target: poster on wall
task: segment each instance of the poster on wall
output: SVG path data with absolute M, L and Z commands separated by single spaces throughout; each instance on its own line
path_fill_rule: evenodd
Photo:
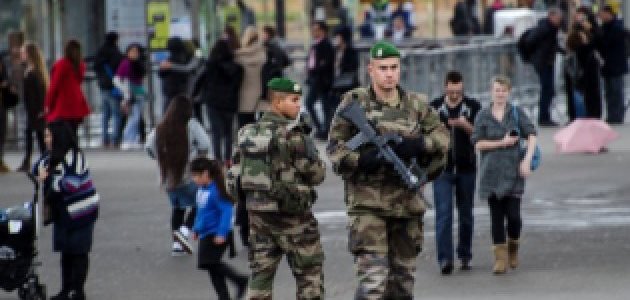
M 119 47 L 124 51 L 129 44 L 136 43 L 146 47 L 147 37 L 145 22 L 145 6 L 144 1 L 130 0 L 106 0 L 106 32 L 115 31 L 119 34 Z
M 171 16 L 169 2 L 157 1 L 152 1 L 147 3 L 147 25 L 149 40 L 149 48 L 152 50 L 161 50 L 166 48 L 167 42 L 169 37 L 170 29 Z

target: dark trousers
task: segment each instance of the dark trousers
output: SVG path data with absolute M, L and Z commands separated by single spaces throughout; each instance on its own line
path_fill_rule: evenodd
M 551 105 L 553 98 L 555 94 L 554 87 L 554 68 L 551 64 L 547 66 L 539 67 L 535 68 L 539 78 L 540 86 L 539 113 L 539 122 L 551 122 Z
M 500 199 L 495 196 L 491 196 L 488 200 L 490 210 L 493 244 L 502 244 L 506 243 L 506 222 L 507 224 L 507 236 L 511 239 L 519 239 L 522 227 L 522 221 L 520 212 L 521 198 L 508 196 L 504 197 Z
M 304 101 L 305 101 L 306 110 L 310 115 L 318 135 L 323 135 L 327 130 L 326 125 L 326 120 L 319 120 L 316 113 L 315 109 L 315 105 L 319 99 L 321 102 L 324 113 L 324 117 L 326 117 L 326 106 L 328 101 L 329 95 L 329 91 L 311 88 L 308 93 Z
M 33 136 L 34 134 L 37 141 L 39 147 L 40 153 L 44 153 L 46 149 L 44 141 L 44 131 L 41 129 L 36 129 L 29 125 L 28 125 L 24 132 L 25 134 L 25 141 L 26 145 L 25 154 L 22 165 L 25 166 L 30 167 L 30 163 L 31 157 L 33 150 Z
M 219 300 L 230 300 L 230 298 L 226 282 L 226 279 L 228 279 L 236 284 L 246 284 L 247 280 L 247 277 L 240 275 L 229 266 L 226 263 L 219 262 L 212 265 L 208 270 L 209 276 L 216 292 Z
M 209 106 L 207 108 L 208 117 L 211 123 L 213 152 L 216 159 L 223 161 L 231 160 L 232 152 L 234 113 L 213 108 Z
M 454 254 L 453 247 L 453 205 L 454 201 L 458 214 L 459 225 L 458 228 L 458 242 L 456 252 L 460 260 L 470 260 L 472 257 L 471 247 L 472 242 L 474 218 L 473 215 L 473 203 L 475 191 L 476 173 L 472 172 L 454 174 L 451 172 L 445 172 L 433 182 L 435 210 L 436 242 L 438 263 L 449 261 L 453 261 Z
M 607 110 L 607 116 L 606 121 L 612 123 L 623 123 L 626 111 L 624 95 L 624 88 L 623 75 L 619 76 L 611 77 L 604 77 L 605 89 L 606 104 Z
M 189 228 L 193 228 L 196 212 L 196 208 L 194 205 L 186 216 L 186 209 L 184 208 L 173 207 L 172 211 L 171 220 L 171 229 L 174 231 L 178 230 L 182 225 L 184 225 Z
M 238 116 L 239 129 L 243 127 L 245 125 L 253 123 L 256 121 L 256 117 L 255 119 L 256 114 L 254 113 L 239 113 Z
M 330 96 L 326 101 L 323 101 L 324 113 L 325 121 L 324 128 L 324 132 L 327 136 L 331 126 L 332 120 L 337 109 L 341 101 L 341 97 L 342 95 L 338 93 L 334 93 L 336 94 Z
M 7 130 L 7 116 L 8 112 L 7 111 L 4 107 L 2 103 L 2 101 L 0 101 L 0 164 L 4 163 L 3 162 L 4 148 L 6 140 Z
M 74 299 L 84 299 L 84 288 L 87 277 L 89 265 L 89 257 L 87 253 L 83 254 L 79 254 L 61 253 L 61 284 L 62 286 L 61 293 L 66 295 L 70 293 L 76 295 Z

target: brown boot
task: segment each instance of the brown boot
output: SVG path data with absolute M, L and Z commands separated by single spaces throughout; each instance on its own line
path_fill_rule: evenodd
M 507 250 L 507 244 L 495 244 L 493 247 L 495 257 L 495 261 L 493 269 L 493 273 L 496 275 L 500 274 L 504 274 L 507 270 L 507 259 L 508 255 Z
M 11 171 L 11 169 L 5 164 L 3 160 L 0 160 L 0 173 L 6 173 Z
M 519 240 L 512 239 L 508 239 L 508 248 L 509 266 L 513 269 L 517 268 L 519 264 L 518 255 L 519 244 Z

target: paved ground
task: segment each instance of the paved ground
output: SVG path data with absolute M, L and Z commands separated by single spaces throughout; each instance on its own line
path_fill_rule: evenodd
M 499 277 L 490 275 L 491 262 L 488 209 L 484 201 L 476 201 L 473 271 L 456 273 L 448 277 L 440 276 L 436 265 L 432 210 L 426 216 L 425 250 L 419 258 L 415 295 L 418 299 L 628 299 L 630 292 L 628 273 L 630 269 L 630 182 L 627 169 L 630 164 L 630 126 L 617 128 L 623 137 L 611 145 L 610 152 L 599 155 L 559 155 L 554 153 L 551 130 L 542 130 L 541 137 L 544 154 L 543 166 L 529 180 L 524 203 L 524 239 L 522 249 L 522 268 Z M 157 187 L 157 173 L 155 165 L 143 153 L 88 151 L 88 157 L 102 201 L 101 218 L 98 222 L 87 290 L 91 299 L 213 299 L 207 275 L 195 269 L 195 257 L 170 257 L 169 207 L 166 197 Z M 330 173 L 324 184 L 319 188 L 320 198 L 315 208 L 320 223 L 326 256 L 325 273 L 327 299 L 352 299 L 355 284 L 352 258 L 346 251 L 345 215 L 339 178 Z M 59 286 L 58 255 L 51 252 L 51 229 L 44 228 L 39 242 L 42 278 L 51 293 L 56 293 Z M 0 175 L 0 208 L 29 199 L 32 190 L 23 174 Z M 294 299 L 295 285 L 284 262 L 277 275 L 275 299 Z M 241 249 L 238 258 L 230 262 L 246 271 L 246 255 Z M 19 162 L 19 153 L 8 153 L 8 162 L 15 167 Z M 0 300 L 16 298 L 15 294 L 0 293 Z M 429 188 L 424 194 L 431 196 Z

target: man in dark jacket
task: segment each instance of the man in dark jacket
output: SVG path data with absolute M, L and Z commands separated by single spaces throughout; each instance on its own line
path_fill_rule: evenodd
M 264 46 L 265 46 L 267 58 L 265 64 L 263 65 L 261 77 L 262 81 L 262 92 L 261 99 L 267 99 L 267 83 L 272 79 L 276 77 L 284 77 L 284 69 L 291 65 L 291 61 L 286 51 L 281 46 L 276 37 L 276 31 L 274 27 L 267 25 L 263 27 L 263 33 L 262 37 Z
M 94 70 L 97 76 L 99 87 L 101 91 L 102 109 L 102 130 L 103 146 L 108 147 L 118 145 L 120 137 L 119 135 L 121 124 L 121 109 L 120 107 L 121 99 L 116 97 L 112 92 L 114 86 L 112 80 L 120 63 L 123 59 L 123 55 L 118 46 L 118 33 L 114 32 L 110 32 L 105 35 L 105 42 L 98 51 L 94 59 Z M 113 122 L 111 131 L 113 136 L 109 135 L 109 124 L 110 120 Z
M 473 203 L 475 191 L 476 173 L 476 157 L 475 150 L 470 138 L 473 128 L 473 123 L 477 114 L 481 109 L 480 103 L 474 99 L 464 96 L 464 86 L 462 74 L 456 71 L 452 71 L 447 74 L 445 81 L 445 94 L 429 103 L 438 113 L 442 122 L 450 131 L 451 144 L 446 169 L 433 183 L 435 210 L 435 226 L 437 254 L 437 258 L 441 273 L 445 275 L 450 275 L 454 267 L 453 230 L 453 218 L 454 198 L 458 214 L 458 233 L 457 255 L 461 262 L 461 270 L 470 270 L 469 263 L 472 257 L 473 217 Z
M 309 86 L 309 91 L 305 101 L 306 107 L 313 121 L 317 131 L 316 136 L 322 139 L 326 139 L 325 132 L 327 131 L 324 120 L 320 121 L 315 113 L 315 104 L 319 98 L 322 102 L 322 107 L 329 98 L 329 92 L 333 83 L 335 51 L 328 37 L 328 27 L 326 23 L 318 21 L 312 25 L 312 34 L 314 42 L 309 51 L 306 64 L 308 72 L 308 77 L 307 81 Z
M 535 49 L 531 56 L 531 61 L 539 77 L 540 85 L 540 91 L 539 114 L 538 120 L 540 126 L 556 126 L 557 124 L 552 121 L 550 109 L 555 92 L 554 81 L 554 69 L 556 54 L 558 51 L 558 31 L 562 22 L 562 14 L 560 10 L 556 8 L 550 8 L 547 18 L 540 20 L 538 24 L 527 37 L 527 43 L 531 45 L 536 45 Z
M 599 15 L 602 22 L 601 32 L 601 36 L 598 42 L 598 49 L 604 61 L 602 69 L 602 75 L 604 79 L 607 108 L 607 122 L 613 124 L 623 124 L 626 110 L 624 100 L 624 86 L 623 77 L 628 72 L 627 51 L 625 42 L 626 36 L 626 32 L 622 21 L 617 18 L 615 13 L 611 6 L 606 5 L 600 10 Z

